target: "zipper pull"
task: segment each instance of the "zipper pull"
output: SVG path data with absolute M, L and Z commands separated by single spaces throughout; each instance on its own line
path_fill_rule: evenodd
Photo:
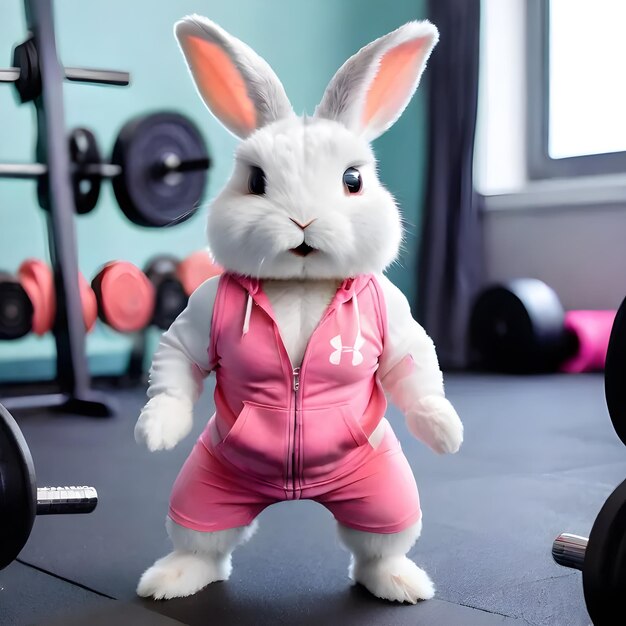
M 293 387 L 294 391 L 298 391 L 299 390 L 300 382 L 300 367 L 298 367 L 293 369 Z

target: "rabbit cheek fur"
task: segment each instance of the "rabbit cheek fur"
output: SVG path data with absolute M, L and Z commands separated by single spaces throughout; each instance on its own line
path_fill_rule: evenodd
M 393 197 L 378 181 L 375 159 L 369 143 L 395 123 L 414 93 L 427 60 L 438 39 L 437 29 L 429 22 L 411 22 L 365 46 L 336 72 L 312 118 L 295 116 L 281 84 L 267 63 L 244 44 L 204 17 L 191 16 L 176 24 L 175 32 L 201 98 L 219 121 L 240 140 L 232 176 L 209 209 L 208 241 L 216 261 L 231 273 L 263 279 L 263 290 L 269 300 L 291 363 L 299 365 L 311 334 L 343 279 L 375 273 L 387 302 L 388 329 L 376 376 L 409 421 L 410 430 L 438 452 L 455 452 L 461 444 L 464 429 L 452 406 L 445 400 L 442 379 L 432 341 L 412 318 L 407 300 L 381 273 L 395 260 L 402 240 L 401 219 Z M 386 494 L 408 484 L 406 502 L 415 502 L 414 515 L 400 518 L 395 502 L 381 507 L 377 498 L 359 498 L 394 518 L 391 525 L 362 526 L 379 532 L 358 531 L 359 521 L 351 519 L 339 527 L 340 538 L 352 555 L 349 575 L 376 596 L 387 600 L 412 603 L 432 597 L 435 589 L 427 574 L 405 556 L 420 535 L 422 523 L 417 493 L 406 459 L 400 454 L 410 478 L 397 465 L 380 475 Z M 212 581 L 228 579 L 231 571 L 231 552 L 253 535 L 257 522 L 222 525 L 220 530 L 206 532 L 184 526 L 168 518 L 166 526 L 175 550 L 144 572 L 137 589 L 138 595 L 167 598 L 191 595 Z M 191 296 L 188 307 L 167 332 L 153 360 L 149 394 L 153 406 L 191 406 L 200 392 L 197 375 L 211 370 L 206 347 L 210 342 L 210 320 L 216 296 L 216 282 L 208 281 Z M 189 430 L 189 423 L 172 429 L 176 416 L 152 410 L 149 402 L 139 418 L 135 436 L 153 449 L 173 447 Z M 370 449 L 398 444 L 384 417 L 369 438 Z M 363 187 L 356 193 L 349 193 L 342 176 L 351 166 L 359 170 Z M 250 188 L 252 168 L 261 168 L 265 185 L 261 193 Z M 304 243 L 314 250 L 303 256 L 293 252 Z
M 367 142 L 334 120 L 292 117 L 276 122 L 257 131 L 239 146 L 233 176 L 210 207 L 208 226 L 209 245 L 218 263 L 237 273 L 271 279 L 329 279 L 381 272 L 396 258 L 402 235 L 399 213 L 392 196 L 379 182 L 373 153 Z M 352 166 L 358 166 L 362 179 L 362 191 L 358 194 L 348 194 L 342 180 L 343 171 Z M 253 195 L 247 190 L 251 164 L 261 168 L 265 174 L 266 186 L 265 195 Z M 304 258 L 289 251 L 304 242 L 317 250 Z M 304 224 L 314 221 L 303 232 L 290 218 Z

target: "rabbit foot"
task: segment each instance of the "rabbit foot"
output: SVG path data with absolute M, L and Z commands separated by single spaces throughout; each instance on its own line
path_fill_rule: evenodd
M 230 556 L 213 557 L 206 555 L 193 554 L 174 551 L 168 555 L 158 560 L 142 575 L 137 588 L 137 594 L 142 597 L 152 597 L 156 599 L 169 599 L 177 597 L 186 597 L 194 594 L 212 582 L 228 579 L 232 569 Z
M 424 600 L 432 598 L 435 592 L 433 583 L 426 572 L 405 556 L 395 556 L 354 563 L 352 574 L 353 579 L 363 585 L 375 596 L 385 600 L 415 604 L 419 600 Z

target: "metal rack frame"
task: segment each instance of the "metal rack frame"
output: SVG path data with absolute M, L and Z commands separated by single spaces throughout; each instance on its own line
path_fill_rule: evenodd
M 36 161 L 47 165 L 47 174 L 38 179 L 38 192 L 39 204 L 48 211 L 47 224 L 57 303 L 55 324 L 53 329 L 56 346 L 56 380 L 59 391 L 55 393 L 2 398 L 2 403 L 10 410 L 41 407 L 62 407 L 64 411 L 76 414 L 95 416 L 112 416 L 116 410 L 109 397 L 92 389 L 85 348 L 85 333 L 78 281 L 77 241 L 74 220 L 75 211 L 64 109 L 63 90 L 64 79 L 103 84 L 126 85 L 129 80 L 119 79 L 126 73 L 73 69 L 70 73 L 60 64 L 56 46 L 52 0 L 25 0 L 26 21 L 36 51 L 41 90 L 33 100 L 37 116 L 37 136 Z M 2 73 L 2 82 L 15 82 L 19 79 L 15 67 Z

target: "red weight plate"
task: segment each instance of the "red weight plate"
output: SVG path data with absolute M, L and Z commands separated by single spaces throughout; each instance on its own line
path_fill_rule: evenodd
M 202 250 L 194 253 L 179 263 L 177 270 L 177 275 L 182 285 L 185 292 L 189 297 L 202 283 L 211 278 L 222 273 L 223 269 L 212 260 L 208 252 Z
M 82 273 L 79 273 L 79 286 L 83 315 L 86 331 L 89 332 L 94 328 L 98 315 L 98 306 L 95 293 Z
M 39 335 L 44 335 L 52 329 L 56 312 L 56 301 L 53 276 L 49 267 L 42 261 L 35 259 L 27 259 L 19 266 L 18 275 L 21 284 L 31 300 L 33 307 L 33 315 L 32 326 L 33 332 Z
M 99 298 L 100 314 L 106 323 L 119 332 L 134 332 L 145 328 L 151 321 L 154 309 L 155 293 L 153 285 L 141 270 L 131 263 L 120 261 L 108 263 L 96 279 L 94 287 Z

